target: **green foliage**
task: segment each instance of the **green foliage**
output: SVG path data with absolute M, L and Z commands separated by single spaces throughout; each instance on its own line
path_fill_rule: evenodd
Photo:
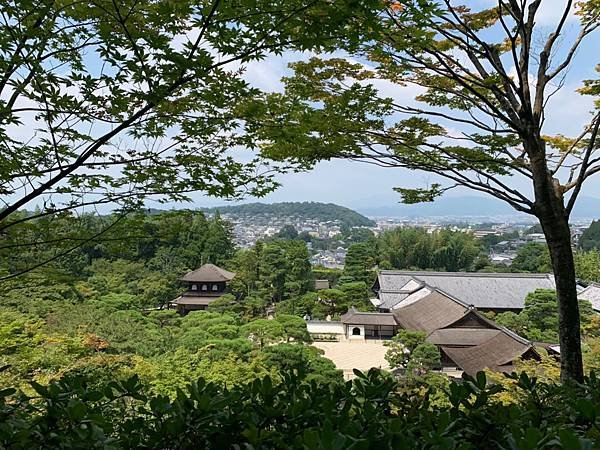
M 348 249 L 345 259 L 343 274 L 343 276 L 350 280 L 358 282 L 363 282 L 368 285 L 372 284 L 374 277 L 373 271 L 374 261 L 371 249 L 368 245 L 362 243 L 358 244 L 352 244 Z
M 208 228 L 208 237 L 206 238 L 204 252 L 204 261 L 218 265 L 222 265 L 226 261 L 232 257 L 234 253 L 233 234 L 233 230 L 231 224 L 222 220 L 218 212 L 215 215 Z
M 265 365 L 270 368 L 275 368 L 278 373 L 294 372 L 302 375 L 306 374 L 306 381 L 315 380 L 321 383 L 333 383 L 342 381 L 341 371 L 337 370 L 332 362 L 322 356 L 323 351 L 311 346 L 287 344 L 279 344 L 266 347 L 262 353 Z
M 421 384 L 423 392 L 416 392 L 382 372 L 373 369 L 367 373 L 356 372 L 356 379 L 347 383 L 327 383 L 325 379 L 306 380 L 299 373 L 312 356 L 295 351 L 294 347 L 276 346 L 266 356 L 272 365 L 284 364 L 294 371 L 275 378 L 263 375 L 246 384 L 224 385 L 222 381 L 199 379 L 181 389 L 171 398 L 153 394 L 136 375 L 98 388 L 82 376 L 71 376 L 44 386 L 34 385 L 37 399 L 25 397 L 11 389 L 0 390 L 0 445 L 7 448 L 205 448 L 209 449 L 239 447 L 297 449 L 395 448 L 399 449 L 436 448 L 472 450 L 484 447 L 490 449 L 535 449 L 539 448 L 576 449 L 596 448 L 600 443 L 597 429 L 600 382 L 593 374 L 584 384 L 560 386 L 523 375 L 514 377 L 514 390 L 519 394 L 514 402 L 506 404 L 495 399 L 503 388 L 489 382 L 483 372 L 475 378 L 465 377 L 462 383 L 436 384 L 431 387 Z M 250 369 L 244 365 L 226 360 L 220 373 Z
M 423 375 L 433 368 L 439 367 L 440 363 L 440 352 L 437 346 L 427 342 L 425 342 L 420 344 L 411 352 L 410 359 L 406 367 L 408 373 L 413 375 Z
M 505 326 L 522 336 L 530 340 L 554 343 L 558 343 L 558 308 L 556 292 L 554 290 L 542 289 L 538 289 L 533 292 L 528 294 L 525 300 L 525 308 L 519 313 L 507 312 L 496 315 L 493 319 L 499 324 Z M 594 315 L 590 302 L 580 299 L 579 304 L 581 319 L 581 327 L 584 331 L 591 322 Z
M 242 297 L 238 299 L 230 294 L 226 294 L 209 304 L 208 311 L 232 315 L 238 317 L 241 322 L 247 322 L 258 317 L 264 316 L 267 306 L 266 301 L 258 297 L 252 296 Z
M 455 232 L 443 230 L 429 234 L 424 228 L 397 228 L 396 229 L 384 232 L 378 239 L 377 243 L 380 261 L 389 263 L 391 268 L 402 269 L 431 269 L 447 271 L 453 271 L 470 270 L 480 251 L 480 245 L 475 237 L 471 233 Z
M 600 220 L 594 220 L 586 230 L 581 234 L 579 241 L 579 245 L 581 249 L 585 251 L 594 250 L 600 250 Z
M 273 173 L 276 169 L 259 157 L 236 158 L 231 148 L 255 148 L 254 119 L 259 111 L 239 105 L 259 99 L 262 92 L 245 81 L 244 70 L 231 69 L 288 49 L 325 51 L 332 48 L 332 37 L 349 28 L 347 20 L 357 11 L 369 11 L 376 3 L 340 8 L 324 1 L 312 2 L 218 2 L 211 4 L 187 0 L 160 0 L 149 2 L 101 0 L 92 4 L 49 2 L 42 5 L 29 0 L 16 0 L 3 4 L 4 21 L 0 27 L 0 90 L 3 94 L 0 133 L 4 147 L 0 159 L 0 193 L 6 200 L 0 214 L 1 225 L 8 228 L 22 216 L 17 210 L 33 201 L 40 205 L 39 215 L 59 217 L 62 211 L 115 202 L 124 211 L 144 206 L 145 199 L 152 198 L 162 202 L 191 200 L 190 193 L 197 191 L 224 198 L 237 198 L 249 194 L 260 197 L 277 186 Z M 68 246 L 76 255 L 63 261 L 74 270 L 80 263 L 79 245 L 94 237 L 73 229 Z M 32 250 L 40 243 L 29 241 Z M 56 194 L 51 201 L 46 195 Z
M 346 297 L 346 301 L 351 305 L 349 306 L 354 306 L 362 310 L 367 310 L 373 307 L 369 301 L 370 284 L 369 286 L 364 282 L 347 282 L 339 285 L 339 289 L 344 293 Z
M 542 272 L 542 273 L 551 271 L 551 267 L 550 258 L 547 246 L 545 244 L 537 243 L 529 243 L 517 249 L 517 255 L 511 264 L 511 269 L 516 271 L 533 272 Z
M 236 270 L 236 275 L 230 287 L 232 292 L 241 297 L 246 295 L 257 296 L 269 302 L 279 302 L 289 297 L 302 295 L 314 288 L 314 280 L 310 265 L 308 249 L 305 242 L 298 240 L 274 240 L 264 243 L 258 242 L 253 248 L 237 252 L 231 263 L 232 268 Z M 238 265 L 241 270 L 237 270 Z
M 293 297 L 287 300 L 277 303 L 275 307 L 276 314 L 285 314 L 301 316 L 302 317 L 307 314 L 311 316 L 320 312 L 320 309 L 316 311 L 318 304 L 319 295 L 315 292 L 310 292 L 299 297 Z
M 259 292 L 264 295 L 270 300 L 274 302 L 283 300 L 285 289 L 285 284 L 287 275 L 286 266 L 286 256 L 284 247 L 280 244 L 286 241 L 280 241 L 280 243 L 272 243 L 266 244 L 262 247 L 261 256 L 258 268 L 259 272 Z
M 331 317 L 345 313 L 351 305 L 347 295 L 344 291 L 337 289 L 326 289 L 318 292 L 317 297 L 312 310 L 316 318 L 324 318 L 329 315 Z
M 311 342 L 311 338 L 307 330 L 307 325 L 305 321 L 301 318 L 295 315 L 278 314 L 276 317 L 276 321 L 280 323 L 286 335 L 288 342 L 291 340 L 299 342 Z
M 368 310 L 373 307 L 368 300 L 368 291 L 364 282 L 353 282 L 341 284 L 338 289 L 326 289 L 315 292 L 311 292 L 299 297 L 294 297 L 279 303 L 276 306 L 277 314 L 290 314 L 302 317 L 307 314 L 313 318 L 318 319 L 324 319 L 328 316 L 332 317 L 338 317 L 348 311 L 350 307 L 354 306 L 362 310 Z
M 335 287 L 339 279 L 342 275 L 342 271 L 339 269 L 327 268 L 320 266 L 311 268 L 315 279 L 326 279 L 329 281 L 330 287 Z
M 178 280 L 185 272 L 196 268 L 208 260 L 220 261 L 231 256 L 233 247 L 230 225 L 216 217 L 208 222 L 202 213 L 182 210 L 152 214 L 136 214 L 125 217 L 98 242 L 85 243 L 67 258 L 60 258 L 25 278 L 2 282 L 6 290 L 3 297 L 17 295 L 18 289 L 40 289 L 40 298 L 66 298 L 67 292 L 53 294 L 53 290 L 44 289 L 38 284 L 49 279 L 56 281 L 53 286 L 73 286 L 73 293 L 69 296 L 75 300 L 95 298 L 109 294 L 127 294 L 136 296 L 135 305 L 139 308 L 149 308 L 165 305 L 175 297 L 180 288 Z M 40 218 L 9 228 L 0 250 L 0 273 L 12 274 L 27 269 L 42 259 L 50 259 L 70 245 L 74 228 L 80 234 L 93 234 L 112 220 L 112 216 L 100 216 L 88 214 L 79 218 L 68 215 L 49 221 Z M 29 241 L 50 241 L 47 245 L 42 246 L 31 252 Z M 66 263 L 70 258 L 76 258 L 77 264 Z
M 236 216 L 254 216 L 295 217 L 305 219 L 313 219 L 320 222 L 333 221 L 337 221 L 348 227 L 366 227 L 375 226 L 374 222 L 366 217 L 348 208 L 333 204 L 329 204 L 314 202 L 285 202 L 281 203 L 263 204 L 265 203 L 253 203 L 215 208 L 203 209 L 209 212 L 217 209 L 221 212 Z
M 139 288 L 144 279 L 136 279 L 135 272 L 143 266 L 121 259 L 110 261 L 102 259 L 89 268 L 90 277 L 72 286 L 37 274 L 28 277 L 40 286 L 40 298 L 30 298 L 35 289 L 25 289 L 16 282 L 7 284 L 8 290 L 0 294 L 0 366 L 9 365 L 8 369 L 0 374 L 0 383 L 24 386 L 33 380 L 43 385 L 65 374 L 87 374 L 94 377 L 99 386 L 138 372 L 152 391 L 173 395 L 190 380 L 201 376 L 210 380 L 231 383 L 242 383 L 267 373 L 277 377 L 276 366 L 266 367 L 259 349 L 254 348 L 249 336 L 261 338 L 257 345 L 288 340 L 296 345 L 310 341 L 305 322 L 299 317 L 282 315 L 278 321 L 269 321 L 265 334 L 255 332 L 244 334 L 239 327 L 264 314 L 265 302 L 252 296 L 238 300 L 231 295 L 225 295 L 208 311 L 193 312 L 182 318 L 173 310 L 140 310 L 143 293 Z M 145 278 L 146 271 L 137 275 Z M 247 331 L 255 325 L 242 329 Z
M 504 233 L 500 235 L 493 234 L 489 234 L 482 237 L 479 240 L 483 248 L 487 250 L 501 242 L 510 240 L 515 239 L 519 237 L 518 231 L 514 231 L 512 232 Z
M 292 225 L 286 225 L 277 233 L 276 237 L 282 239 L 291 240 L 298 239 L 298 232 L 294 226 Z
M 242 326 L 240 329 L 241 334 L 247 337 L 261 348 L 267 344 L 279 342 L 285 338 L 285 330 L 282 324 L 278 321 L 265 319 L 257 319 Z
M 600 282 L 600 250 L 596 249 L 593 249 L 589 251 L 580 251 L 575 253 L 574 257 L 576 274 L 579 279 L 591 282 Z
M 440 356 L 438 348 L 434 345 L 426 342 L 426 333 L 422 332 L 401 329 L 391 340 L 384 343 L 388 348 L 385 355 L 386 360 L 392 369 L 401 369 L 408 376 L 418 376 L 425 375 L 429 369 L 439 366 L 440 360 Z

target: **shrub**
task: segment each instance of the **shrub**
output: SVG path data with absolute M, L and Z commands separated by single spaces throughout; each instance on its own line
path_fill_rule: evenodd
M 309 381 L 297 374 L 285 373 L 278 382 L 266 375 L 247 384 L 230 387 L 200 379 L 172 397 L 149 395 L 137 376 L 97 388 L 82 376 L 68 377 L 45 386 L 33 383 L 37 397 L 27 397 L 11 389 L 0 390 L 0 447 L 20 449 L 55 448 L 115 448 L 181 449 L 196 448 L 360 449 L 377 448 L 412 449 L 416 447 L 427 449 L 525 449 L 550 448 L 576 449 L 597 448 L 600 443 L 600 381 L 593 373 L 583 385 L 561 385 L 543 383 L 524 374 L 512 376 L 521 394 L 519 401 L 506 405 L 494 399 L 503 387 L 488 383 L 484 372 L 437 389 L 436 394 L 444 392 L 445 399 L 430 400 L 430 388 L 421 393 L 410 389 L 387 373 L 372 368 L 368 373 L 355 372 L 357 378 L 347 383 L 324 383 Z

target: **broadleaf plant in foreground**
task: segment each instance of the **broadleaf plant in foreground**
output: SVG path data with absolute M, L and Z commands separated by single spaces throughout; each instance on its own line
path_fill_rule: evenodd
M 199 379 L 171 398 L 148 394 L 137 376 L 95 388 L 83 377 L 68 377 L 47 386 L 33 385 L 37 395 L 27 397 L 11 389 L 0 389 L 0 447 L 16 449 L 59 448 L 113 448 L 185 449 L 200 448 L 363 449 L 373 448 L 396 449 L 534 449 L 590 449 L 600 445 L 599 424 L 600 382 L 593 374 L 580 386 L 546 384 L 524 374 L 512 376 L 520 395 L 517 402 L 503 404 L 496 397 L 504 388 L 490 383 L 481 371 L 475 378 L 465 377 L 461 383 L 451 383 L 440 392 L 425 383 L 408 385 L 377 369 L 372 369 L 367 373 L 355 371 L 356 379 L 345 383 L 322 384 L 304 381 L 301 373 L 289 372 L 279 382 L 266 377 L 244 385 L 229 387 Z M 435 395 L 444 402 L 443 406 L 436 405 L 430 400 Z

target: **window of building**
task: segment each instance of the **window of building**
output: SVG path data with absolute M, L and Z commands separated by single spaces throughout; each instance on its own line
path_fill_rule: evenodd
M 358 336 L 362 333 L 361 332 L 359 327 L 354 327 L 352 330 L 352 335 L 357 336 Z
M 195 284 L 192 284 L 191 289 L 191 290 L 196 291 L 198 288 L 199 287 Z
M 202 286 L 202 291 L 206 291 L 208 290 L 208 286 L 205 284 L 203 285 Z
M 218 291 L 218 286 L 217 284 L 213 284 L 212 287 L 212 291 Z

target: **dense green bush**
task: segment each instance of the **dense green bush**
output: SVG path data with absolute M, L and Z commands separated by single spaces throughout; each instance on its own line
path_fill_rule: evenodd
M 481 244 L 472 233 L 460 232 L 454 232 L 448 229 L 440 230 L 429 234 L 424 228 L 397 228 L 383 233 L 377 238 L 377 261 L 380 266 L 398 269 L 430 269 L 448 271 L 458 271 L 471 270 L 476 259 L 481 250 Z
M 34 385 L 37 396 L 31 399 L 8 388 L 0 392 L 0 446 L 13 449 L 62 448 L 141 448 L 164 449 L 211 448 L 350 449 L 388 448 L 401 449 L 552 449 L 592 449 L 600 445 L 600 381 L 593 375 L 581 386 L 562 386 L 544 384 L 523 375 L 516 379 L 523 398 L 516 404 L 504 405 L 493 399 L 501 387 L 489 384 L 482 372 L 475 378 L 465 378 L 462 383 L 451 383 L 445 394 L 448 407 L 434 406 L 430 399 L 431 392 L 422 394 L 401 384 L 388 374 L 373 369 L 367 374 L 358 373 L 355 380 L 342 384 L 322 384 L 302 381 L 298 373 L 285 375 L 280 383 L 265 377 L 248 384 L 229 388 L 200 380 L 179 391 L 173 400 L 163 396 L 148 396 L 136 376 L 122 382 L 114 382 L 101 389 L 92 389 L 83 377 L 65 378 L 46 387 Z

